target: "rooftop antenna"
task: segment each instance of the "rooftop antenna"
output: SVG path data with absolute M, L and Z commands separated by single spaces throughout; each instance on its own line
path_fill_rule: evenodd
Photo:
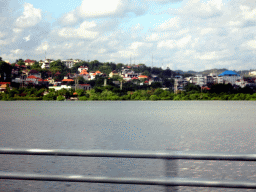
M 130 67 L 131 65 L 131 54 L 130 56 Z

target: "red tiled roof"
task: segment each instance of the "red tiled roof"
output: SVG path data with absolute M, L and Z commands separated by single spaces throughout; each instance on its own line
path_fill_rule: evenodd
M 24 61 L 26 62 L 24 63 L 35 63 L 35 61 L 28 59 Z
M 63 79 L 62 81 L 71 82 L 75 80 L 69 79 Z
M 32 75 L 30 76 L 28 76 L 27 79 L 39 79 L 39 78 Z
M 145 75 L 141 75 L 137 78 L 147 78 L 149 77 Z
M 0 85 L 9 84 L 10 86 L 10 82 L 0 82 Z
M 98 74 L 102 73 L 99 71 L 94 72 L 97 74 Z

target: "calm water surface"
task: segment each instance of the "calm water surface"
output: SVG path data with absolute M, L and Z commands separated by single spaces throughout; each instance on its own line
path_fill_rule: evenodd
M 255 113 L 256 102 L 252 101 L 159 101 L 155 102 L 147 101 L 92 101 L 88 102 L 26 101 L 16 101 L 10 102 L 0 101 L 0 147 L 26 148 L 73 149 L 145 150 L 157 151 L 166 150 L 242 153 L 255 153 L 255 126 L 256 122 Z M 31 156 L 0 155 L 0 171 L 37 173 L 46 174 L 72 174 L 117 177 L 145 177 L 152 178 L 165 176 L 166 164 L 165 160 L 147 160 L 123 158 L 99 158 Z M 176 164 L 177 177 L 186 177 L 234 180 L 256 180 L 255 162 L 190 161 L 178 160 Z M 0 191 L 165 191 L 165 187 L 157 186 L 148 186 L 78 183 L 29 181 L 0 180 Z M 253 190 L 181 187 L 177 187 L 175 191 L 253 191 Z

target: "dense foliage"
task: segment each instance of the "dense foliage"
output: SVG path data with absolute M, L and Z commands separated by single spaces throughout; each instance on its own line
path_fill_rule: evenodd
M 216 89 L 215 89 L 208 91 L 203 91 L 199 90 L 197 86 L 189 85 L 185 88 L 189 91 L 177 91 L 179 92 L 174 94 L 172 90 L 164 90 L 160 88 L 154 88 L 147 86 L 141 86 L 130 83 L 124 83 L 122 91 L 118 86 L 113 85 L 101 86 L 97 86 L 93 89 L 86 91 L 81 89 L 73 90 L 74 89 L 69 90 L 63 89 L 56 91 L 53 89 L 49 89 L 43 88 L 39 89 L 33 88 L 13 88 L 11 91 L 8 87 L 6 93 L 0 93 L 0 100 L 55 100 L 62 101 L 66 99 L 74 98 L 78 98 L 78 100 L 150 100 L 154 101 L 159 100 L 256 100 L 256 93 L 252 93 L 250 88 L 241 88 L 236 90 L 232 89 L 222 89 L 224 85 L 215 85 Z M 220 91 L 216 88 L 221 87 Z

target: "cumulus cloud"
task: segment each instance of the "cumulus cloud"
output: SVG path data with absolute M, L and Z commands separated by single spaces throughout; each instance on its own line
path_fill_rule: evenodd
M 187 35 L 187 36 L 182 38 L 178 40 L 168 40 L 159 42 L 157 46 L 159 48 L 166 48 L 170 49 L 179 48 L 185 48 L 191 41 L 192 36 L 191 35 Z
M 78 10 L 81 17 L 97 17 L 108 16 L 117 14 L 120 10 L 122 10 L 125 4 L 122 0 L 111 0 L 107 1 L 103 0 L 98 0 L 90 1 L 84 0 Z
M 193 17 L 206 18 L 219 16 L 223 14 L 223 10 L 222 10 L 224 5 L 222 2 L 222 0 L 212 0 L 205 2 L 204 2 L 201 0 L 188 0 L 183 2 L 185 6 L 181 8 L 174 12 L 175 13 L 179 15 L 187 16 L 189 17 Z
M 163 23 L 159 25 L 155 28 L 157 30 L 164 31 L 168 30 L 177 29 L 179 28 L 179 18 L 177 17 L 173 17 L 175 18 L 171 18 L 166 21 Z
M 180 2 L 183 0 L 145 0 L 151 2 L 155 2 L 161 4 L 174 3 Z
M 98 34 L 99 33 L 89 30 L 97 26 L 95 22 L 92 22 L 84 21 L 80 26 L 79 28 L 65 27 L 59 30 L 58 29 L 58 34 L 60 37 L 69 38 L 95 38 Z
M 24 5 L 24 10 L 23 15 L 16 19 L 16 25 L 21 28 L 25 28 L 29 27 L 34 26 L 40 22 L 42 18 L 42 11 L 39 9 L 34 8 L 32 4 L 26 3 Z

